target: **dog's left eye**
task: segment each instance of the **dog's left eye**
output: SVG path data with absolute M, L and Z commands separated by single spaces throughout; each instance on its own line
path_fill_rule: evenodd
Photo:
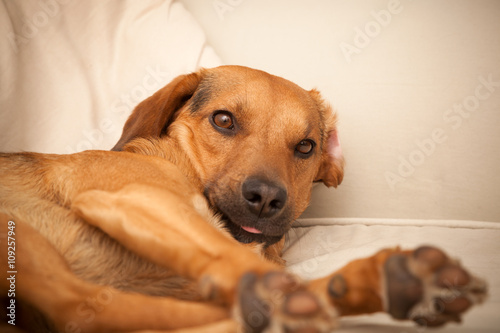
M 296 154 L 300 157 L 304 158 L 310 156 L 310 155 L 313 151 L 315 146 L 315 142 L 311 140 L 308 139 L 300 141 L 295 148 Z
M 233 129 L 234 127 L 234 123 L 233 118 L 231 113 L 226 111 L 216 111 L 212 116 L 212 121 L 214 125 L 222 129 L 229 130 Z

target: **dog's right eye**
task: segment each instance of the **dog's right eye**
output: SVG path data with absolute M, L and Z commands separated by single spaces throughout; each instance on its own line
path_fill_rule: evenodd
M 226 111 L 217 111 L 212 114 L 211 121 L 212 124 L 216 129 L 225 131 L 228 130 L 233 130 L 235 126 L 233 116 L 230 112 Z
M 312 153 L 314 149 L 316 144 L 313 140 L 307 139 L 300 141 L 295 148 L 296 155 L 301 158 L 308 158 Z

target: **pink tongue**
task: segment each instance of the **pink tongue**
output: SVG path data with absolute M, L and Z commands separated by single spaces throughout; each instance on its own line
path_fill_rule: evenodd
M 252 227 L 248 227 L 242 226 L 242 229 L 250 233 L 259 234 L 263 233 L 261 231 L 257 229 Z

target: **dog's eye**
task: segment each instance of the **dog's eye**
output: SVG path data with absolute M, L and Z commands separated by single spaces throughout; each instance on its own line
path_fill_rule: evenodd
M 305 158 L 309 156 L 313 151 L 315 146 L 315 142 L 311 140 L 308 139 L 300 141 L 295 148 L 296 154 L 300 157 Z
M 233 118 L 231 113 L 226 111 L 217 111 L 213 114 L 212 118 L 213 124 L 222 129 L 233 129 L 234 127 L 234 123 Z

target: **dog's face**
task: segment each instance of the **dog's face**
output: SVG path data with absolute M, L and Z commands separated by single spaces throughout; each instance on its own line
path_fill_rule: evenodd
M 215 210 L 221 213 L 227 228 L 236 239 L 244 243 L 257 242 L 269 245 L 279 241 L 290 227 L 291 222 L 305 210 L 309 202 L 313 181 L 321 181 L 330 186 L 336 186 L 341 182 L 343 173 L 343 161 L 335 127 L 335 118 L 330 108 L 325 105 L 316 91 L 306 91 L 287 80 L 245 67 L 224 66 L 181 77 L 163 89 L 169 90 L 154 95 L 137 107 L 125 127 L 122 138 L 115 149 L 135 137 L 162 136 L 169 140 L 174 140 L 187 156 L 194 169 L 204 194 Z M 144 126 L 139 122 L 150 121 L 154 118 L 157 133 L 129 134 Z M 164 114 L 171 104 L 175 104 L 167 117 L 161 117 L 158 113 Z

